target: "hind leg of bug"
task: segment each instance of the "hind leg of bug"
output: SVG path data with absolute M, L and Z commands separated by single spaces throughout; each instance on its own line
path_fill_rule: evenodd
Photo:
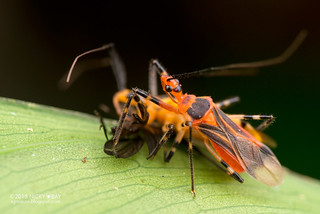
M 163 136 L 157 145 L 157 147 L 151 152 L 147 158 L 148 160 L 150 157 L 154 157 L 157 153 L 162 145 L 163 145 L 164 149 L 164 160 L 165 162 L 169 162 L 173 156 L 175 152 L 177 147 L 181 142 L 184 136 L 186 130 L 184 129 L 178 132 L 177 136 L 175 137 L 174 142 L 172 146 L 168 155 L 167 154 L 167 150 L 166 143 L 173 131 L 174 127 L 172 124 L 167 124 L 169 125 L 166 125 L 168 130 L 163 134 Z
M 234 97 L 232 97 L 228 99 L 226 99 L 216 103 L 217 106 L 222 109 L 228 107 L 232 104 L 240 101 L 240 97 L 236 96 Z
M 185 134 L 186 129 L 182 129 L 184 130 L 179 131 L 177 135 L 174 140 L 174 142 L 172 146 L 168 155 L 167 154 L 167 149 L 168 148 L 164 147 L 164 160 L 165 162 L 169 162 L 175 153 L 177 147 L 181 142 Z
M 245 182 L 244 181 L 242 177 L 224 161 L 210 145 L 209 141 L 206 139 L 205 138 L 204 143 L 205 145 L 208 150 L 214 157 L 217 160 L 225 167 L 227 171 L 226 173 L 241 183 Z
M 167 125 L 168 130 L 165 132 L 157 145 L 152 152 L 148 155 L 147 159 L 148 159 L 155 156 L 161 147 L 161 146 L 165 144 L 173 132 L 174 128 L 174 125 L 170 124 Z
M 228 115 L 231 119 L 235 119 L 250 120 L 266 120 L 263 122 L 257 127 L 256 128 L 257 131 L 262 131 L 268 127 L 274 120 L 275 118 L 274 119 L 273 115 L 245 115 L 239 114 L 241 115 Z

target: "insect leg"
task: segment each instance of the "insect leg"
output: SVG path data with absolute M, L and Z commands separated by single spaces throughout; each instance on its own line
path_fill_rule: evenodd
M 270 125 L 272 125 L 270 124 L 274 121 L 274 117 L 269 117 L 271 118 L 267 120 L 262 123 L 257 127 L 256 128 L 257 131 L 262 131 L 268 127 Z
M 148 159 L 155 156 L 159 150 L 162 145 L 165 144 L 173 132 L 174 126 L 172 124 L 168 124 L 168 129 L 164 134 L 157 145 L 152 152 L 148 155 L 147 159 Z
M 164 160 L 165 162 L 169 162 L 173 156 L 175 152 L 177 147 L 181 142 L 184 136 L 186 130 L 184 129 L 180 131 L 179 131 L 177 135 L 174 140 L 174 142 L 172 146 L 168 155 L 167 156 L 166 149 L 165 147 L 164 149 Z
M 145 106 L 137 95 L 136 95 L 133 97 L 135 101 L 137 104 L 138 111 L 140 112 L 141 117 L 137 114 L 133 113 L 132 115 L 136 118 L 139 123 L 143 124 L 143 125 L 147 123 L 149 118 L 149 114 L 146 108 L 146 106 Z
M 177 107 L 175 107 L 162 101 L 156 97 L 151 95 L 147 92 L 141 89 L 137 88 L 133 88 L 132 91 L 137 94 L 143 97 L 144 98 L 149 100 L 155 104 L 167 110 L 172 112 L 179 113 Z
M 157 77 L 157 69 L 156 71 L 157 67 L 154 64 L 153 60 L 151 60 L 149 64 L 149 86 L 150 94 L 154 96 L 157 96 L 158 94 L 158 88 L 157 84 L 158 80 Z
M 137 95 L 131 93 L 128 95 L 128 99 L 124 107 L 120 118 L 116 127 L 116 129 L 114 135 L 112 139 L 114 143 L 114 146 L 116 146 L 120 138 L 120 137 L 123 127 L 125 119 L 128 113 L 129 108 L 133 97 Z
M 182 126 L 188 126 L 189 128 L 189 139 L 188 143 L 189 157 L 190 164 L 191 176 L 191 192 L 193 193 L 194 199 L 196 196 L 195 191 L 194 178 L 194 174 L 193 157 L 193 153 L 192 136 L 192 122 L 190 121 L 188 121 L 184 123 L 183 122 Z
M 236 96 L 234 97 L 232 97 L 228 99 L 226 99 L 216 103 L 217 107 L 221 108 L 222 109 L 227 107 L 234 103 L 238 102 L 240 101 L 240 97 Z
M 227 174 L 228 174 L 236 180 L 240 182 L 241 183 L 245 182 L 244 181 L 242 177 L 234 170 L 219 156 L 215 150 L 211 147 L 209 142 L 207 138 L 206 140 L 205 138 L 204 143 L 209 152 L 224 166 L 227 170 Z
M 258 131 L 262 131 L 266 128 L 274 121 L 275 117 L 272 115 L 244 115 L 239 114 L 241 115 L 227 115 L 232 119 L 236 119 L 253 120 L 265 120 L 264 122 L 259 125 L 256 129 Z
M 150 100 L 150 101 L 163 108 L 168 110 L 169 111 L 177 113 L 180 113 L 178 109 L 175 107 L 164 102 L 142 90 L 138 88 L 136 88 L 132 89 L 133 92 L 145 98 Z M 193 158 L 193 154 L 192 135 L 192 122 L 188 121 L 184 123 L 183 122 L 182 126 L 188 126 L 189 128 L 189 157 L 191 173 L 191 192 L 192 192 L 194 197 L 196 197 L 194 185 L 194 175 Z
M 95 115 L 98 117 L 99 117 L 100 122 L 100 126 L 99 129 L 101 129 L 102 128 L 104 132 L 106 139 L 109 140 L 107 134 L 106 127 L 104 123 L 103 118 L 100 113 L 96 110 L 94 110 Z

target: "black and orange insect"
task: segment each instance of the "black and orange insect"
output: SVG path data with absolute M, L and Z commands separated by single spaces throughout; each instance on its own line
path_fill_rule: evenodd
M 181 86 L 178 79 L 168 74 L 159 63 L 155 59 L 152 63 L 159 69 L 163 91 L 178 105 L 175 106 L 168 104 L 144 91 L 138 88 L 132 89 L 133 95 L 129 97 L 127 104 L 119 121 L 118 126 L 113 139 L 115 146 L 118 143 L 122 125 L 125 120 L 130 102 L 133 97 L 140 96 L 169 111 L 181 115 L 177 135 L 183 135 L 188 129 L 189 133 L 189 154 L 191 173 L 191 190 L 195 197 L 193 165 L 193 155 L 192 131 L 193 129 L 201 134 L 204 143 L 209 152 L 227 169 L 230 175 L 240 182 L 244 182 L 239 173 L 245 171 L 253 177 L 262 182 L 269 185 L 274 186 L 281 184 L 283 179 L 283 172 L 280 163 L 269 148 L 257 140 L 240 126 L 233 122 L 230 118 L 245 119 L 272 119 L 272 115 L 246 115 L 228 116 L 219 109 L 210 97 L 197 97 L 194 95 L 183 94 Z M 174 127 L 171 123 L 155 149 L 150 153 L 149 157 L 155 155 L 163 144 L 167 141 L 169 133 L 173 131 Z
M 160 77 L 163 90 L 175 105 L 169 104 L 145 91 L 138 88 L 133 88 L 132 93 L 129 97 L 115 131 L 113 139 L 114 145 L 117 145 L 126 116 L 132 99 L 140 96 L 147 100 L 168 111 L 177 114 L 176 123 L 177 136 L 184 136 L 188 128 L 189 155 L 191 174 L 191 191 L 195 198 L 193 163 L 193 142 L 192 144 L 193 130 L 199 133 L 205 146 L 211 154 L 214 157 L 225 167 L 230 175 L 241 183 L 244 181 L 239 174 L 245 171 L 254 178 L 263 183 L 272 186 L 276 186 L 281 184 L 283 180 L 283 170 L 278 160 L 271 150 L 265 145 L 259 141 L 247 131 L 239 125 L 235 123 L 232 119 L 243 119 L 266 120 L 257 129 L 262 129 L 266 127 L 273 121 L 273 115 L 227 115 L 215 104 L 209 96 L 199 97 L 182 93 L 182 86 L 177 78 L 182 75 L 169 75 L 163 67 L 156 59 L 151 62 L 151 67 L 157 71 Z M 306 32 L 302 31 L 290 47 L 284 53 L 285 57 L 280 60 L 277 58 L 269 60 L 252 63 L 243 63 L 223 66 L 218 70 L 225 69 L 259 67 L 279 63 L 291 55 L 292 51 L 296 49 L 305 38 Z M 149 157 L 156 155 L 159 149 L 167 140 L 174 128 L 174 124 L 169 124 L 162 138 L 154 149 L 149 155 Z M 167 160 L 174 154 L 175 148 L 181 141 L 182 137 L 173 146 Z
M 281 166 L 277 159 L 270 149 L 259 141 L 246 130 L 231 120 L 248 119 L 262 119 L 266 120 L 257 129 L 258 131 L 263 129 L 269 125 L 274 117 L 270 115 L 227 115 L 221 111 L 220 107 L 212 101 L 211 97 L 197 97 L 194 95 L 183 94 L 178 78 L 182 77 L 209 73 L 215 71 L 262 67 L 277 64 L 287 59 L 295 50 L 304 38 L 306 33 L 302 32 L 288 49 L 279 57 L 273 59 L 250 63 L 242 63 L 212 68 L 200 71 L 179 75 L 170 76 L 159 62 L 156 60 L 151 61 L 150 71 L 156 71 L 161 77 L 162 90 L 167 94 L 171 101 L 166 102 L 139 88 L 133 88 L 129 94 L 117 126 L 114 130 L 114 135 L 112 140 L 106 142 L 112 145 L 112 149 L 117 148 L 122 139 L 123 130 L 128 130 L 131 128 L 127 124 L 128 118 L 133 118 L 133 124 L 137 122 L 147 127 L 156 119 L 150 121 L 149 116 L 141 117 L 136 114 L 128 114 L 132 99 L 134 99 L 136 104 L 144 107 L 140 108 L 138 107 L 140 114 L 148 114 L 147 107 L 151 106 L 150 101 L 158 106 L 153 114 L 165 127 L 163 136 L 150 152 L 148 158 L 154 156 L 160 148 L 167 140 L 174 130 L 176 133 L 176 138 L 168 157 L 165 153 L 165 160 L 168 162 L 173 155 L 177 146 L 186 134 L 188 135 L 190 164 L 191 172 L 191 190 L 195 197 L 192 154 L 193 148 L 193 129 L 198 134 L 198 138 L 203 140 L 204 144 L 213 157 L 215 157 L 227 170 L 230 175 L 240 182 L 244 182 L 239 173 L 244 171 L 265 184 L 273 186 L 278 185 L 282 182 L 283 174 Z M 165 114 L 169 115 L 168 110 L 173 115 L 173 119 L 162 121 Z M 143 97 L 148 105 L 143 104 L 139 96 Z M 164 109 L 164 113 L 158 113 Z M 107 136 L 105 128 L 104 129 L 106 136 Z M 156 117 L 156 113 L 160 115 Z

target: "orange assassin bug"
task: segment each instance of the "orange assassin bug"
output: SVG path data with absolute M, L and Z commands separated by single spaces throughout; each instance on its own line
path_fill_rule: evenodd
M 210 97 L 202 97 L 198 98 L 193 95 L 182 95 L 181 86 L 177 80 L 178 75 L 173 76 L 169 76 L 160 64 L 156 61 L 152 61 L 151 65 L 152 69 L 157 71 L 161 76 L 161 82 L 164 90 L 171 100 L 170 102 L 165 102 L 151 95 L 140 89 L 133 89 L 126 103 L 112 140 L 114 149 L 121 140 L 122 129 L 127 127 L 123 124 L 128 117 L 128 111 L 131 100 L 134 98 L 136 103 L 141 103 L 140 99 L 137 95 L 146 98 L 145 102 L 152 102 L 164 109 L 171 111 L 175 117 L 176 125 L 180 122 L 179 126 L 180 132 L 177 128 L 177 136 L 181 136 L 178 142 L 179 144 L 182 139 L 188 125 L 189 128 L 189 145 L 192 182 L 191 189 L 195 197 L 194 187 L 192 153 L 192 129 L 196 130 L 204 140 L 204 144 L 208 150 L 222 165 L 226 167 L 230 175 L 242 183 L 243 181 L 238 173 L 245 170 L 251 175 L 257 179 L 269 185 L 277 185 L 282 181 L 281 166 L 269 148 L 261 143 L 250 134 L 230 119 L 236 120 L 241 119 L 269 119 L 258 127 L 260 131 L 272 121 L 273 117 L 266 115 L 256 115 L 252 116 L 248 115 L 229 115 L 229 117 L 222 112 L 217 104 L 214 104 Z M 270 176 L 264 179 L 262 175 L 265 171 L 266 167 L 264 162 L 260 162 L 257 167 L 249 166 L 244 166 L 248 163 L 247 158 L 239 159 L 240 155 L 244 155 L 238 151 L 234 144 L 239 139 L 250 145 L 255 145 L 254 149 L 258 155 L 264 154 L 265 158 L 266 164 L 272 166 L 272 173 L 278 174 L 278 177 L 272 180 Z M 277 58 L 260 62 L 234 64 L 227 66 L 216 67 L 205 70 L 185 74 L 184 76 L 189 76 L 210 71 L 221 71 L 221 70 L 256 67 L 261 67 L 282 62 L 296 49 L 300 45 L 295 42 L 287 50 L 280 60 Z M 155 155 L 168 138 L 173 131 L 174 127 L 171 123 L 167 130 L 160 141 L 150 153 L 148 157 Z M 176 145 L 175 143 L 170 153 L 172 158 Z M 189 110 L 194 106 L 197 111 Z M 300 35 L 300 42 L 303 40 Z M 147 107 L 152 106 L 148 103 Z M 135 120 L 139 120 L 137 116 Z
M 241 183 L 244 181 L 238 173 L 245 171 L 253 177 L 262 182 L 269 185 L 274 186 L 281 184 L 283 179 L 283 172 L 280 163 L 269 148 L 257 140 L 250 134 L 234 122 L 224 113 L 216 105 L 210 97 L 197 97 L 194 95 L 183 94 L 181 86 L 178 80 L 168 74 L 159 63 L 155 60 L 151 63 L 155 64 L 160 71 L 161 78 L 161 82 L 163 89 L 166 93 L 178 106 L 170 105 L 142 90 L 138 88 L 132 88 L 133 95 L 129 97 L 127 104 L 124 109 L 122 116 L 119 121 L 118 128 L 114 135 L 114 145 L 117 145 L 121 131 L 122 124 L 125 119 L 130 102 L 132 98 L 138 95 L 171 112 L 182 115 L 180 128 L 183 133 L 189 126 L 189 155 L 191 174 L 191 191 L 195 197 L 193 165 L 193 153 L 192 132 L 193 128 L 199 132 L 203 138 L 203 142 L 210 153 L 228 170 L 229 174 Z M 165 143 L 168 138 L 168 133 L 174 129 L 172 124 L 155 149 L 150 153 L 149 157 L 156 154 L 161 146 Z M 273 116 L 263 116 L 259 115 L 258 119 L 271 119 Z M 250 116 L 253 120 L 256 116 Z
M 176 134 L 183 136 L 187 128 L 189 128 L 189 135 L 188 139 L 189 149 L 189 155 L 191 174 L 191 191 L 195 197 L 193 165 L 193 147 L 192 138 L 194 129 L 201 135 L 204 144 L 207 149 L 227 170 L 230 175 L 241 183 L 244 181 L 239 174 L 245 171 L 254 178 L 263 183 L 272 186 L 276 186 L 281 184 L 283 180 L 283 171 L 281 166 L 276 157 L 270 149 L 251 135 L 250 133 L 234 122 L 230 118 L 239 119 L 251 119 L 266 120 L 258 128 L 262 129 L 269 125 L 273 119 L 273 115 L 226 115 L 213 101 L 211 97 L 196 97 L 195 95 L 183 94 L 181 85 L 177 77 L 185 75 L 169 75 L 163 67 L 156 59 L 151 62 L 151 67 L 155 68 L 160 76 L 161 84 L 163 90 L 175 105 L 171 105 L 143 90 L 138 88 L 133 88 L 125 106 L 112 140 L 116 147 L 132 98 L 136 99 L 140 96 L 147 100 L 168 111 L 183 116 L 179 118 L 179 125 L 180 131 Z M 242 63 L 223 66 L 218 69 L 227 69 L 265 66 L 282 62 L 284 59 L 274 58 L 276 59 L 262 61 L 254 63 Z M 160 141 L 148 157 L 155 155 L 163 144 L 167 141 L 169 134 L 175 128 L 171 123 Z M 285 52 L 289 58 L 291 51 L 296 49 L 305 38 L 306 32 L 302 31 L 290 47 Z M 198 74 L 201 72 L 193 72 Z M 189 73 L 188 76 L 193 75 Z M 172 146 L 175 148 L 176 144 Z

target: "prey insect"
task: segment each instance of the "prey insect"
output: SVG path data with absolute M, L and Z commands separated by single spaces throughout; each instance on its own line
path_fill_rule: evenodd
M 218 105 L 214 103 L 210 97 L 197 97 L 193 95 L 182 94 L 181 86 L 177 78 L 178 75 L 170 76 L 163 68 L 158 61 L 154 60 L 151 64 L 151 70 L 156 70 L 161 76 L 162 88 L 171 100 L 170 102 L 164 102 L 163 99 L 159 99 L 140 89 L 136 88 L 132 90 L 125 105 L 117 127 L 115 128 L 112 140 L 114 149 L 118 146 L 123 132 L 126 128 L 126 121 L 128 116 L 128 112 L 131 101 L 140 102 L 139 96 L 144 97 L 146 102 L 152 102 L 163 109 L 170 111 L 175 115 L 176 125 L 168 124 L 162 138 L 150 153 L 148 157 L 155 156 L 161 146 L 165 144 L 173 130 L 177 131 L 177 136 L 182 136 L 174 144 L 169 154 L 165 160 L 169 161 L 173 155 L 176 147 L 187 133 L 189 141 L 189 151 L 191 174 L 191 190 L 195 197 L 194 185 L 192 153 L 193 149 L 192 136 L 192 130 L 199 133 L 205 145 L 210 153 L 227 169 L 228 173 L 238 181 L 243 182 L 239 174 L 244 171 L 263 183 L 270 185 L 277 185 L 281 183 L 283 174 L 282 169 L 280 164 L 270 149 L 253 137 L 250 133 L 231 120 L 248 119 L 267 119 L 256 129 L 261 130 L 268 126 L 274 117 L 267 115 L 260 115 L 256 116 L 244 115 L 227 115 L 221 111 Z M 243 63 L 220 67 L 221 69 L 211 69 L 211 71 L 220 71 L 224 69 L 237 69 L 237 66 L 242 69 L 244 64 L 249 67 L 253 64 L 257 67 L 261 67 L 279 63 L 289 57 L 292 53 L 287 49 L 285 57 L 281 56 L 272 60 L 261 61 L 257 63 Z M 299 40 L 289 47 L 291 51 L 297 48 L 301 42 L 301 35 Z M 138 121 L 138 117 L 133 117 Z M 197 72 L 204 74 L 206 72 Z

